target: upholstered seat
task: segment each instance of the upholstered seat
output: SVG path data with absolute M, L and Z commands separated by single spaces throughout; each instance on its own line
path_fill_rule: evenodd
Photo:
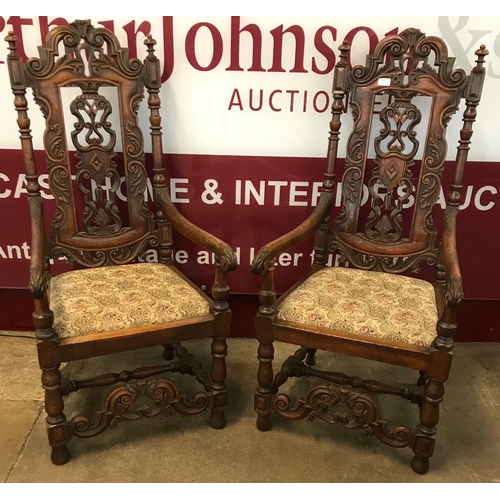
M 162 323 L 210 314 L 210 306 L 206 299 L 169 267 L 163 264 L 143 263 L 137 264 L 87 269 L 68 272 L 53 277 L 50 283 L 50 306 L 54 314 L 54 326 L 60 338 L 65 338 L 89 334 Z
M 277 312 L 277 319 L 381 338 L 422 346 L 429 346 L 435 337 L 436 323 L 438 319 L 434 288 L 431 284 L 425 281 L 404 276 L 355 269 L 334 267 L 323 269 L 311 276 L 287 297 L 279 306 Z

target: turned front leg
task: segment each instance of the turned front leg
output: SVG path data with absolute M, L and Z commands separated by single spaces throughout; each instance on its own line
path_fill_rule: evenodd
M 271 417 L 272 409 L 272 403 L 273 389 L 272 385 L 273 377 L 273 373 L 272 362 L 274 358 L 274 350 L 273 341 L 266 343 L 260 342 L 258 350 L 258 358 L 259 362 L 258 375 L 258 387 L 254 397 L 255 410 L 258 414 L 257 421 L 257 428 L 261 431 L 269 431 L 272 427 Z
M 442 402 L 444 393 L 444 382 L 430 378 L 427 383 L 425 389 L 425 398 L 422 406 L 420 410 L 420 422 L 417 427 L 413 451 L 415 455 L 411 463 L 412 469 L 419 474 L 425 474 L 429 468 L 429 459 L 433 454 L 436 436 L 436 429 L 439 419 L 439 404 Z
M 257 377 L 258 379 L 258 385 L 254 399 L 254 408 L 258 415 L 257 420 L 257 428 L 262 431 L 269 431 L 272 427 L 271 419 L 272 407 L 272 399 L 274 392 L 272 384 L 273 380 L 273 373 L 272 362 L 274 358 L 273 333 L 272 319 L 274 315 L 274 304 L 276 297 L 276 293 L 274 287 L 274 261 L 269 263 L 263 278 L 261 288 L 259 292 L 259 299 L 260 305 L 259 312 L 256 318 L 256 335 L 260 343 L 258 349 L 259 368 Z
M 226 425 L 224 412 L 227 406 L 227 395 L 225 382 L 227 373 L 225 360 L 227 353 L 227 343 L 225 338 L 214 338 L 211 347 L 212 363 L 211 368 L 212 392 L 213 396 L 212 403 L 212 410 L 210 418 L 210 424 L 213 429 L 222 429 Z
M 227 300 L 229 295 L 229 288 L 226 282 L 226 273 L 221 267 L 219 258 L 216 256 L 216 274 L 214 286 L 212 288 L 212 295 L 214 299 L 215 325 L 215 332 L 211 346 L 212 363 L 211 368 L 211 386 L 212 394 L 210 424 L 213 429 L 221 429 L 225 427 L 226 423 L 224 413 L 227 407 L 227 394 L 225 381 L 227 373 L 226 365 L 227 347 L 226 337 L 230 335 L 231 313 Z
M 70 460 L 70 454 L 67 445 L 71 437 L 69 427 L 64 412 L 64 405 L 61 387 L 61 373 L 59 369 L 60 364 L 57 358 L 57 342 L 53 340 L 43 340 L 38 343 L 39 360 L 42 371 L 41 379 L 43 388 L 45 392 L 45 405 L 47 430 L 49 443 L 51 447 L 51 460 L 56 465 L 62 465 L 66 463 Z
M 36 329 L 37 347 L 40 367 L 42 371 L 41 381 L 45 394 L 45 410 L 47 414 L 46 420 L 49 443 L 52 449 L 51 454 L 51 460 L 56 465 L 62 465 L 70 461 L 70 454 L 67 445 L 71 437 L 69 427 L 64 412 L 64 405 L 61 387 L 61 379 L 60 364 L 58 352 L 58 339 L 57 334 L 53 328 L 53 314 L 49 307 L 46 296 L 35 300 L 35 310 L 33 314 L 33 318 Z

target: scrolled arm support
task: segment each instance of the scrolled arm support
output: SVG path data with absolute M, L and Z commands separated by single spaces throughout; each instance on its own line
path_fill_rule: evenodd
M 329 192 L 321 192 L 319 203 L 309 217 L 301 224 L 293 230 L 271 242 L 260 249 L 255 256 L 252 263 L 252 273 L 257 274 L 264 275 L 273 264 L 275 258 L 283 252 L 291 248 L 304 241 L 317 230 L 325 218 L 331 211 L 333 203 L 333 193 Z
M 443 236 L 443 262 L 446 278 L 445 308 L 444 315 L 448 314 L 446 309 L 456 309 L 464 297 L 456 244 L 456 222 L 459 210 L 463 174 L 468 155 L 471 138 L 473 133 L 472 128 L 476 118 L 476 109 L 480 101 L 485 75 L 484 61 L 488 52 L 483 44 L 475 53 L 478 58 L 469 78 L 468 85 L 465 94 L 466 108 L 463 114 L 463 126 L 460 132 L 459 144 L 457 149 L 456 166 L 451 185 L 451 190 L 447 198 Z
M 17 121 L 19 128 L 20 139 L 24 157 L 26 184 L 31 224 L 31 249 L 29 290 L 34 299 L 45 299 L 48 285 L 46 276 L 47 246 L 47 238 L 45 232 L 44 213 L 31 135 L 30 122 L 28 115 L 28 103 L 26 99 L 26 77 L 25 68 L 20 56 L 18 55 L 16 46 L 18 39 L 12 31 L 4 38 L 8 43 L 9 53 L 7 57 L 11 86 L 14 97 L 14 104 L 17 114 Z
M 236 269 L 237 265 L 237 256 L 230 246 L 226 243 L 195 225 L 183 216 L 174 205 L 168 192 L 167 188 L 160 188 L 155 190 L 155 194 L 156 202 L 172 226 L 179 232 L 195 243 L 212 252 L 218 257 L 221 271 L 232 271 Z
M 463 291 L 462 280 L 456 244 L 456 236 L 455 229 L 458 212 L 458 207 L 447 206 L 445 217 L 445 226 L 443 234 L 443 243 L 442 252 L 443 262 L 446 278 L 446 284 L 445 303 L 446 307 L 454 308 L 458 307 L 463 298 Z

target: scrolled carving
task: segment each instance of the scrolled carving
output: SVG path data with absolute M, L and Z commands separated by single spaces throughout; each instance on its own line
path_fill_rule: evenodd
M 399 426 L 392 430 L 388 429 L 385 421 L 381 420 L 373 423 L 371 427 L 372 429 L 373 435 L 383 443 L 392 447 L 400 448 L 408 446 L 411 446 L 414 438 L 414 432 L 403 426 Z
M 440 174 L 442 170 L 443 163 L 446 157 L 446 142 L 441 135 L 434 131 L 429 138 L 428 151 L 423 161 L 423 166 L 430 169 L 438 170 Z
M 57 166 L 53 166 L 49 171 L 49 178 L 51 183 L 51 187 L 54 194 L 57 200 L 62 203 L 67 203 L 70 198 L 69 175 L 67 166 L 59 165 Z
M 362 172 L 360 167 L 356 166 L 349 166 L 346 170 L 343 178 L 342 185 L 343 194 L 346 199 L 354 203 L 359 193 L 360 181 L 362 177 Z
M 375 401 L 366 394 L 355 392 L 344 386 L 330 385 L 326 386 L 317 386 L 312 388 L 305 397 L 300 398 L 295 402 L 286 394 L 275 395 L 272 402 L 274 411 L 286 417 L 294 420 L 306 418 L 311 421 L 317 418 L 331 424 L 339 424 L 346 428 L 353 429 L 363 429 L 369 436 L 373 435 L 386 444 L 397 447 L 409 446 L 413 438 L 413 433 L 405 427 L 398 427 L 393 431 L 387 428 L 387 422 L 380 419 L 378 407 Z M 336 411 L 334 409 L 338 404 L 343 404 L 348 412 Z
M 381 110 L 379 116 L 383 124 L 382 128 L 379 135 L 375 140 L 375 149 L 379 157 L 383 157 L 390 153 L 399 153 L 404 160 L 409 160 L 414 157 L 418 149 L 419 144 L 414 129 L 421 121 L 421 113 L 418 109 L 411 101 L 419 93 L 415 91 L 388 89 L 387 94 L 393 98 L 393 102 Z M 407 145 L 405 139 L 410 141 L 412 148 L 409 152 L 404 153 Z
M 116 141 L 116 135 L 112 128 L 108 119 L 112 111 L 111 103 L 103 96 L 93 91 L 84 91 L 84 93 L 76 97 L 70 105 L 71 112 L 78 120 L 74 125 L 74 129 L 71 134 L 74 145 L 80 151 L 86 151 L 95 146 L 99 145 L 106 151 L 112 151 Z M 101 132 L 102 128 L 109 136 L 107 142 Z M 85 129 L 84 143 L 79 139 Z
M 381 77 L 391 77 L 391 85 L 399 85 L 403 86 L 416 85 L 421 75 L 429 75 L 439 81 L 441 85 L 450 90 L 457 89 L 463 90 L 468 82 L 465 72 L 461 69 L 454 69 L 455 58 L 448 56 L 447 46 L 441 38 L 432 36 L 427 37 L 416 28 L 409 28 L 397 35 L 388 36 L 378 44 L 373 54 L 367 55 L 365 66 L 357 66 L 353 68 L 351 74 L 354 85 L 369 85 Z M 428 62 L 429 57 L 433 52 L 435 56 L 434 68 Z M 411 68 L 407 72 L 407 63 L 410 59 L 412 63 Z
M 429 267 L 437 263 L 437 250 L 430 250 L 419 254 L 407 257 L 391 258 L 386 257 L 381 259 L 380 266 L 381 270 L 388 272 L 403 272 L 411 269 L 414 273 L 418 274 L 420 271 L 420 265 L 425 262 Z
M 257 253 L 252 263 L 252 272 L 263 275 L 268 271 L 270 266 L 274 264 L 273 260 L 268 259 L 269 252 L 269 248 L 267 246 L 263 246 Z
M 60 26 L 50 30 L 44 46 L 38 48 L 40 58 L 32 58 L 27 61 L 26 68 L 29 74 L 36 78 L 41 78 L 45 77 L 55 70 L 69 69 L 74 72 L 76 76 L 83 76 L 85 67 L 83 60 L 83 52 L 88 58 L 89 76 L 98 75 L 102 66 L 112 67 L 117 71 L 129 78 L 138 76 L 145 70 L 141 60 L 128 58 L 128 49 L 121 48 L 118 40 L 114 34 L 105 28 L 94 28 L 88 21 L 78 20 L 67 26 Z M 62 41 L 64 48 L 64 54 L 59 54 L 59 45 Z
M 233 251 L 230 246 L 226 244 L 221 244 L 219 250 L 219 262 L 220 266 L 223 271 L 230 271 L 235 270 L 238 264 L 236 255 Z
M 180 395 L 174 383 L 168 379 L 153 379 L 145 382 L 132 382 L 117 388 L 109 392 L 102 409 L 93 420 L 81 415 L 74 416 L 69 423 L 73 435 L 81 437 L 90 437 L 101 433 L 109 427 L 115 427 L 119 422 L 135 420 L 145 417 L 152 418 L 164 413 L 171 415 L 177 412 L 184 415 L 190 415 L 202 412 L 209 404 L 209 395 L 205 393 L 199 393 L 191 400 L 184 395 Z M 145 404 L 132 408 L 141 395 L 152 401 L 153 405 Z
M 126 246 L 119 248 L 102 249 L 97 251 L 86 250 L 67 247 L 61 244 L 52 245 L 50 254 L 52 258 L 66 257 L 70 262 L 80 264 L 86 267 L 99 267 L 103 265 L 126 264 L 134 260 L 148 245 L 153 246 L 158 246 L 159 241 L 157 232 L 153 232 Z
M 424 61 L 420 72 L 435 75 L 438 80 L 446 87 L 451 88 L 464 87 L 467 81 L 466 72 L 462 69 L 454 69 L 455 57 L 448 57 L 448 50 L 444 41 L 438 37 L 422 37 L 414 45 L 414 53 L 417 61 L 422 60 Z M 433 51 L 435 55 L 434 66 L 439 67 L 436 72 L 427 62 L 427 58 Z
M 204 392 L 199 392 L 201 393 L 196 394 L 192 400 L 183 395 L 180 396 L 178 401 L 173 403 L 173 406 L 177 413 L 186 416 L 193 415 L 199 413 L 203 411 L 208 407 L 210 400 L 210 395 Z
M 416 273 L 420 272 L 420 265 L 424 262 L 429 265 L 434 265 L 437 261 L 437 250 L 431 248 L 424 252 L 413 255 L 401 257 L 377 256 L 354 250 L 346 245 L 335 237 L 335 235 L 330 235 L 327 249 L 331 252 L 338 252 L 342 258 L 350 262 L 359 269 L 380 271 L 394 273 L 402 273 L 406 271 L 411 270 Z
M 50 126 L 49 126 L 47 131 L 45 135 L 45 147 L 49 169 L 52 165 L 61 163 L 66 157 L 64 150 L 64 142 L 63 130 L 59 124 L 55 124 Z M 61 149 L 61 143 L 63 146 Z
M 141 197 L 146 189 L 147 180 L 147 176 L 145 168 L 142 162 L 136 161 L 132 161 L 127 167 L 130 177 L 129 176 L 130 190 L 134 197 Z
M 131 121 L 127 121 L 125 125 L 125 133 L 128 140 L 126 144 L 125 150 L 128 156 L 132 158 L 139 158 L 143 153 L 143 142 L 142 133 L 135 123 Z
M 311 409 L 307 406 L 301 398 L 294 403 L 288 394 L 277 394 L 273 400 L 273 405 L 276 412 L 288 418 L 296 420 L 305 418 L 310 413 Z

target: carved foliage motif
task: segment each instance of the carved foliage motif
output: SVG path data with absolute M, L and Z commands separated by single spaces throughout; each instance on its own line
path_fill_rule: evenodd
M 52 258 L 66 257 L 68 265 L 73 265 L 77 263 L 86 267 L 98 267 L 104 265 L 119 265 L 128 263 L 143 253 L 148 246 L 158 246 L 158 234 L 154 232 L 128 246 L 107 250 L 85 251 L 77 250 L 60 245 L 55 244 L 51 245 L 50 254 Z
M 71 197 L 70 192 L 70 180 L 68 163 L 67 162 L 66 147 L 64 135 L 64 130 L 59 123 L 55 123 L 47 128 L 44 138 L 46 157 L 50 183 L 54 196 L 59 203 L 67 204 Z
M 329 252 L 338 252 L 340 255 L 339 262 L 343 263 L 347 260 L 355 265 L 358 269 L 381 271 L 385 272 L 400 273 L 410 270 L 417 274 L 420 272 L 420 267 L 423 262 L 431 266 L 436 264 L 437 260 L 437 250 L 431 249 L 425 252 L 411 256 L 399 257 L 377 256 L 360 252 L 350 248 L 330 234 L 328 248 Z
M 27 61 L 27 68 L 28 74 L 36 78 L 42 78 L 46 77 L 55 70 L 69 69 L 78 76 L 99 76 L 103 66 L 112 66 L 125 77 L 130 78 L 138 77 L 143 71 L 143 63 L 137 59 L 128 59 L 128 49 L 120 47 L 118 40 L 114 34 L 105 28 L 95 28 L 86 21 L 78 20 L 67 26 L 62 26 L 49 32 L 44 46 L 39 47 L 39 58 L 32 58 Z M 59 49 L 62 41 L 64 48 L 64 53 L 60 54 Z
M 81 414 L 72 418 L 69 424 L 73 435 L 81 437 L 90 437 L 101 433 L 109 427 L 115 427 L 119 422 L 127 420 L 136 420 L 143 417 L 152 418 L 162 413 L 188 415 L 199 413 L 206 409 L 209 403 L 210 395 L 204 392 L 198 393 L 193 399 L 189 399 L 184 395 L 180 395 L 174 383 L 168 379 L 154 379 L 144 382 L 131 382 L 124 386 L 119 387 L 111 391 L 106 398 L 104 408 L 98 412 L 96 418 L 91 420 Z M 141 396 L 151 400 L 154 404 L 135 404 Z
M 453 308 L 457 308 L 463 299 L 464 294 L 463 291 L 463 286 L 462 279 L 458 276 L 452 278 L 447 284 L 446 289 L 445 300 L 447 306 Z
M 433 132 L 428 142 L 427 149 L 422 165 L 422 179 L 421 181 L 422 187 L 418 195 L 418 203 L 421 208 L 425 208 L 432 207 L 437 200 L 439 195 L 439 190 L 444 167 L 444 162 L 446 158 L 447 145 L 442 135 L 437 132 Z
M 311 421 L 318 418 L 332 424 L 338 424 L 350 429 L 362 429 L 369 435 L 374 435 L 379 439 L 387 444 L 397 447 L 409 446 L 413 438 L 413 433 L 405 427 L 399 427 L 392 431 L 387 428 L 386 422 L 380 419 L 378 408 L 374 400 L 366 394 L 352 391 L 344 386 L 330 385 L 326 386 L 317 386 L 310 390 L 305 398 L 299 398 L 294 404 L 288 395 L 282 394 L 276 395 L 273 401 L 274 410 L 284 416 L 293 419 L 299 419 L 306 418 Z M 338 404 L 343 404 L 348 412 L 335 411 Z
M 349 138 L 345 163 L 345 171 L 343 181 L 343 194 L 345 198 L 351 202 L 355 201 L 359 194 L 361 186 L 362 174 L 363 167 L 365 160 L 367 137 L 364 127 L 359 125 L 359 110 L 356 103 L 352 102 L 351 105 L 355 122 L 353 131 Z

